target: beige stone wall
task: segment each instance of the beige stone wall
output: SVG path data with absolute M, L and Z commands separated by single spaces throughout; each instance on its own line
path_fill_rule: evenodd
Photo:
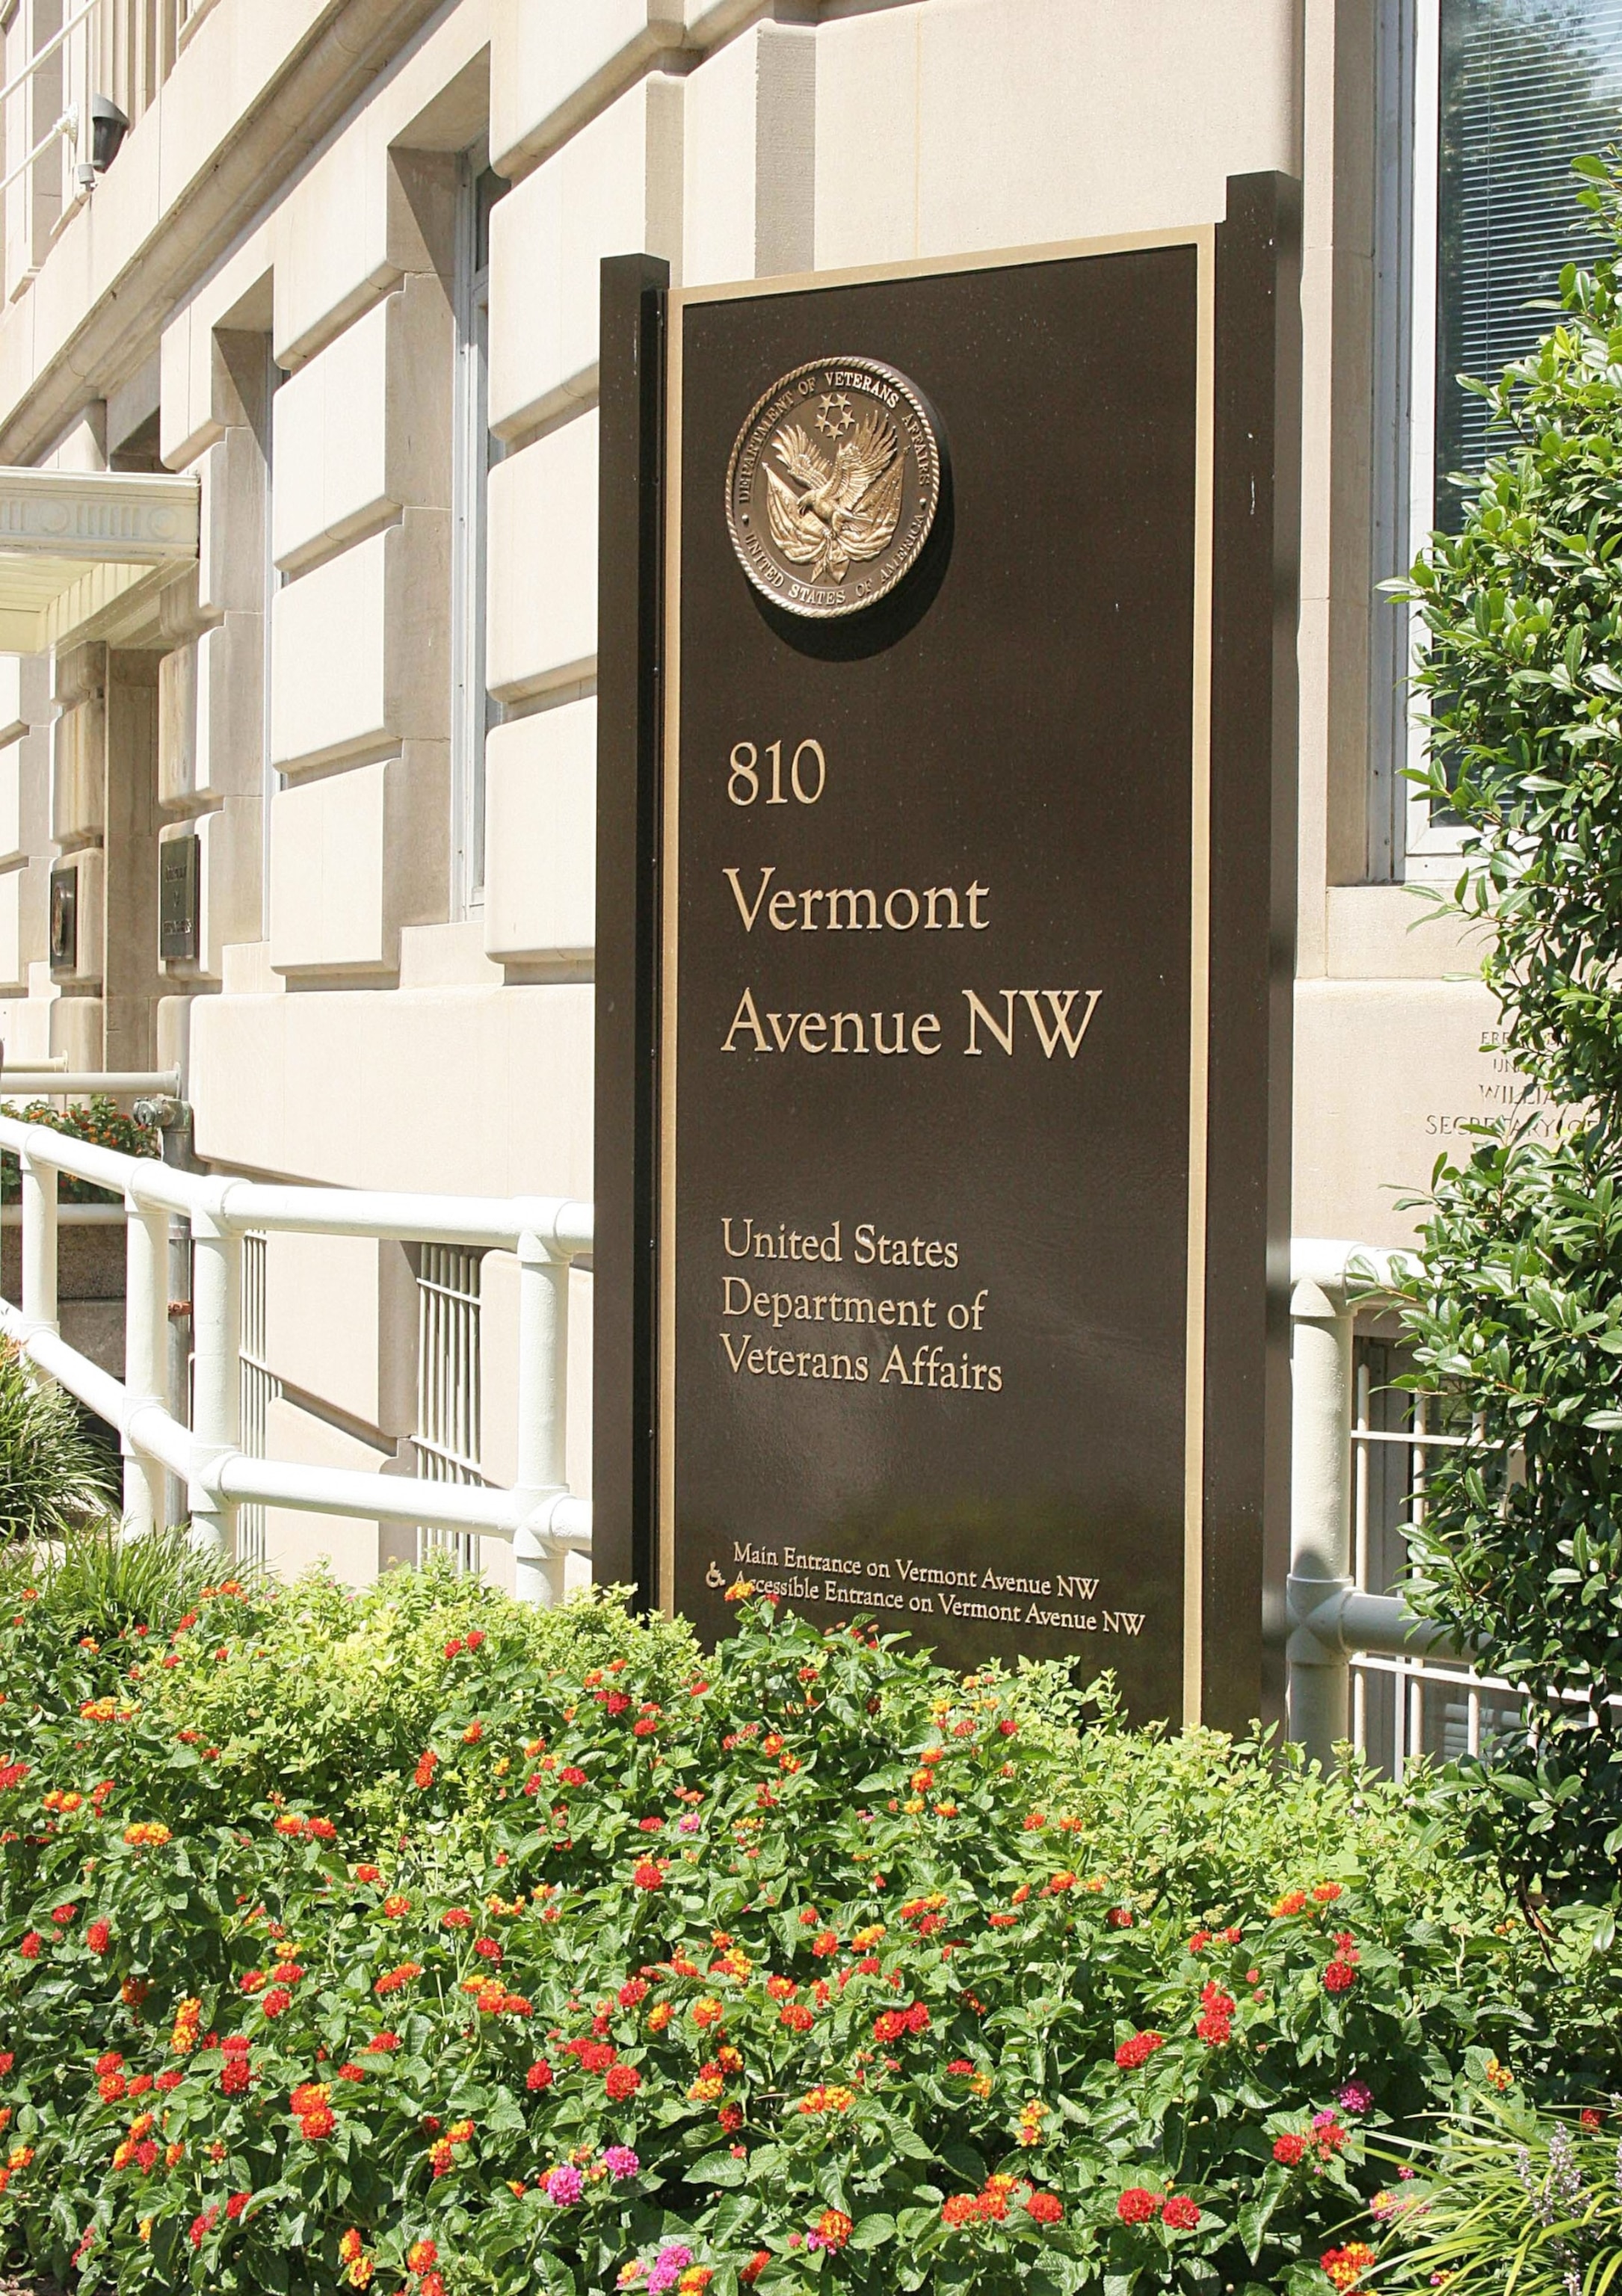
M 1366 873 L 1372 0 L 215 0 L 92 200 L 62 202 L 32 180 L 8 201 L 0 343 L 0 455 L 87 468 L 142 451 L 201 480 L 204 545 L 195 578 L 51 664 L 0 662 L 0 1035 L 10 1057 L 184 1057 L 204 1157 L 253 1172 L 383 1186 L 591 1193 L 598 266 L 603 254 L 648 248 L 689 283 L 938 256 L 1220 217 L 1228 175 L 1277 168 L 1304 177 L 1306 242 L 1297 1230 L 1389 1241 L 1407 1229 L 1397 1200 L 1503 1090 L 1470 947 Z M 276 1243 L 270 1268 L 274 1442 L 288 1457 L 409 1466 L 413 1292 L 397 1252 Z M 497 707 L 486 746 L 487 862 L 482 906 L 466 910 L 455 848 L 457 617 L 456 297 L 458 203 L 485 157 L 509 184 L 489 226 L 487 604 L 479 679 Z M 157 965 L 152 910 L 156 840 L 201 836 L 202 937 L 195 962 Z M 492 1473 L 511 1472 L 512 1269 L 494 1257 L 486 1267 L 486 1454 Z M 329 1548 L 349 1576 L 375 1569 L 398 1534 L 273 1515 L 272 1547 L 285 1562 Z M 75 977 L 53 979 L 45 959 L 46 881 L 53 854 L 81 868 L 87 935 Z M 571 1472 L 585 1487 L 589 1285 L 579 1277 Z

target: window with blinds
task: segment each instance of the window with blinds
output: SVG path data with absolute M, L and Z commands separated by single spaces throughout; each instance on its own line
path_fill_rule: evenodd
M 1530 308 L 1554 296 L 1562 265 L 1582 256 L 1587 236 L 1575 202 L 1571 160 L 1622 140 L 1622 0 L 1441 0 L 1438 99 L 1434 518 L 1438 526 L 1457 528 L 1463 500 L 1451 476 L 1479 472 L 1492 450 L 1486 403 L 1458 383 L 1461 373 L 1487 380 L 1529 350 L 1552 323 L 1549 311 Z

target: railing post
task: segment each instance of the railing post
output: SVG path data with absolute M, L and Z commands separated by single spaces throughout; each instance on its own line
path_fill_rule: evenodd
M 554 1255 L 537 1235 L 526 1230 L 518 1239 L 519 1283 L 518 1409 L 516 1495 L 520 1504 L 514 1541 L 514 1587 L 517 1599 L 553 1606 L 563 1600 L 565 1557 L 528 1526 L 527 1517 L 565 1490 L 569 1262 Z
M 167 1408 L 168 1213 L 142 1207 L 129 1190 L 125 1193 L 127 1255 L 125 1383 L 133 1405 L 150 1404 Z M 163 1526 L 167 1513 L 168 1475 L 160 1462 L 137 1448 L 127 1432 L 124 1438 L 124 1509 L 127 1528 L 132 1534 Z
M 193 1428 L 194 1470 L 188 1495 L 193 1544 L 217 1549 L 222 1560 L 234 1557 L 235 1503 L 211 1487 L 208 1472 L 215 1461 L 238 1449 L 240 1428 L 240 1304 L 241 1234 L 215 1215 L 198 1208 L 191 1215 L 193 1239 Z
M 20 1153 L 21 1232 L 21 1311 L 28 1332 L 59 1331 L 57 1256 L 58 1172 L 53 1165 L 38 1162 L 25 1150 Z
M 1326 1639 L 1309 1622 L 1316 1611 L 1351 1591 L 1351 1416 L 1353 1316 L 1339 1289 L 1305 1280 L 1293 1284 L 1291 1297 L 1292 1442 L 1290 1561 L 1288 1593 L 1291 1630 L 1287 1645 L 1289 1734 L 1326 1767 L 1348 1729 L 1349 1667 L 1340 1638 Z

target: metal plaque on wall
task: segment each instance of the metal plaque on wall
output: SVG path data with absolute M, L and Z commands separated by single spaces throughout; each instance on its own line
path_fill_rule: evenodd
M 1278 1252 L 1288 1242 L 1289 991 L 1294 758 L 1291 188 L 1269 176 L 1234 183 L 1225 226 L 822 281 L 664 294 L 644 258 L 605 266 L 602 661 L 600 719 L 596 1565 L 720 1635 L 740 1578 L 823 1623 L 861 1616 L 910 1633 L 956 1666 L 1025 1654 L 1115 1671 L 1133 1712 L 1241 1724 L 1261 1709 L 1263 1548 L 1284 1464 Z
M 70 864 L 53 868 L 50 876 L 48 927 L 50 966 L 53 973 L 75 972 L 78 963 L 78 872 L 77 866 Z
M 194 831 L 166 840 L 160 845 L 160 956 L 165 962 L 193 961 L 197 958 L 201 840 Z

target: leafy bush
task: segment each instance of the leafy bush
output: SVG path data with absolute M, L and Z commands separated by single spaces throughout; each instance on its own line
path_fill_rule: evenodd
M 1320 2259 L 1367 2221 L 1370 2134 L 1402 2129 L 1510 2060 L 1539 2092 L 1593 2079 L 1580 2053 L 1615 2005 L 1557 1963 L 1384 1784 L 1322 1775 L 1216 1736 L 1132 1736 L 1043 1673 L 959 1678 L 894 1643 L 746 1609 L 738 1636 L 701 1659 L 678 1626 L 637 1620 L 608 1601 L 537 1614 L 465 1583 L 404 1573 L 353 1598 L 318 1580 L 282 1594 L 230 1585 L 104 1637 L 82 1633 L 83 1605 L 0 1586 L 0 1712 L 15 1717 L 0 1778 L 0 2106 L 9 2117 L 0 2229 L 13 2255 L 97 2289 L 308 2292 L 379 2282 L 422 2296 L 624 2288 L 773 2292 L 1279 2287 L 1331 2296 Z
M 95 1095 L 87 1102 L 76 1102 L 59 1109 L 49 1101 L 39 1100 L 20 1105 L 6 1103 L 3 1112 L 17 1120 L 43 1127 L 130 1156 L 157 1157 L 161 1148 L 157 1129 L 139 1123 L 105 1095 Z M 108 1203 L 119 1201 L 112 1192 L 64 1173 L 59 1179 L 59 1201 Z M 15 1152 L 0 1151 L 0 1203 L 20 1201 L 20 1165 Z
M 104 1511 L 111 1502 L 111 1486 L 104 1453 L 86 1438 L 73 1404 L 63 1390 L 37 1379 L 12 1344 L 0 1336 L 0 1540 L 32 1541 L 59 1538 L 70 1528 Z
M 1415 2148 L 1419 2169 L 1403 2161 L 1394 2190 L 1377 2197 L 1375 2211 L 1389 2230 L 1380 2271 L 1388 2284 L 1428 2287 L 1444 2279 L 1454 2296 L 1491 2290 L 1495 2296 L 1602 2296 L 1622 2267 L 1622 2155 L 1615 2118 L 1596 2106 L 1562 2116 L 1541 2112 L 1505 2094 L 1452 2122 L 1440 2144 Z
M 1506 450 L 1491 462 L 1457 536 L 1436 535 L 1411 579 L 1428 640 L 1421 680 L 1434 728 L 1427 792 L 1462 821 L 1466 853 L 1454 899 L 1491 928 L 1483 975 L 1502 1005 L 1504 1038 L 1528 1084 L 1569 1107 L 1565 1136 L 1540 1144 L 1524 1118 L 1488 1132 L 1466 1166 L 1438 1166 L 1421 1270 L 1405 1288 L 1420 1388 L 1450 1397 L 1464 1441 L 1430 1462 L 1423 1520 L 1412 1533 L 1411 1601 L 1526 1692 L 1525 1721 L 1465 1771 L 1478 1849 L 1498 1859 L 1526 1902 L 1616 1898 L 1622 1843 L 1622 164 L 1582 160 L 1583 201 L 1607 243 L 1591 269 L 1562 274 L 1561 321 L 1538 349 L 1484 391 Z

